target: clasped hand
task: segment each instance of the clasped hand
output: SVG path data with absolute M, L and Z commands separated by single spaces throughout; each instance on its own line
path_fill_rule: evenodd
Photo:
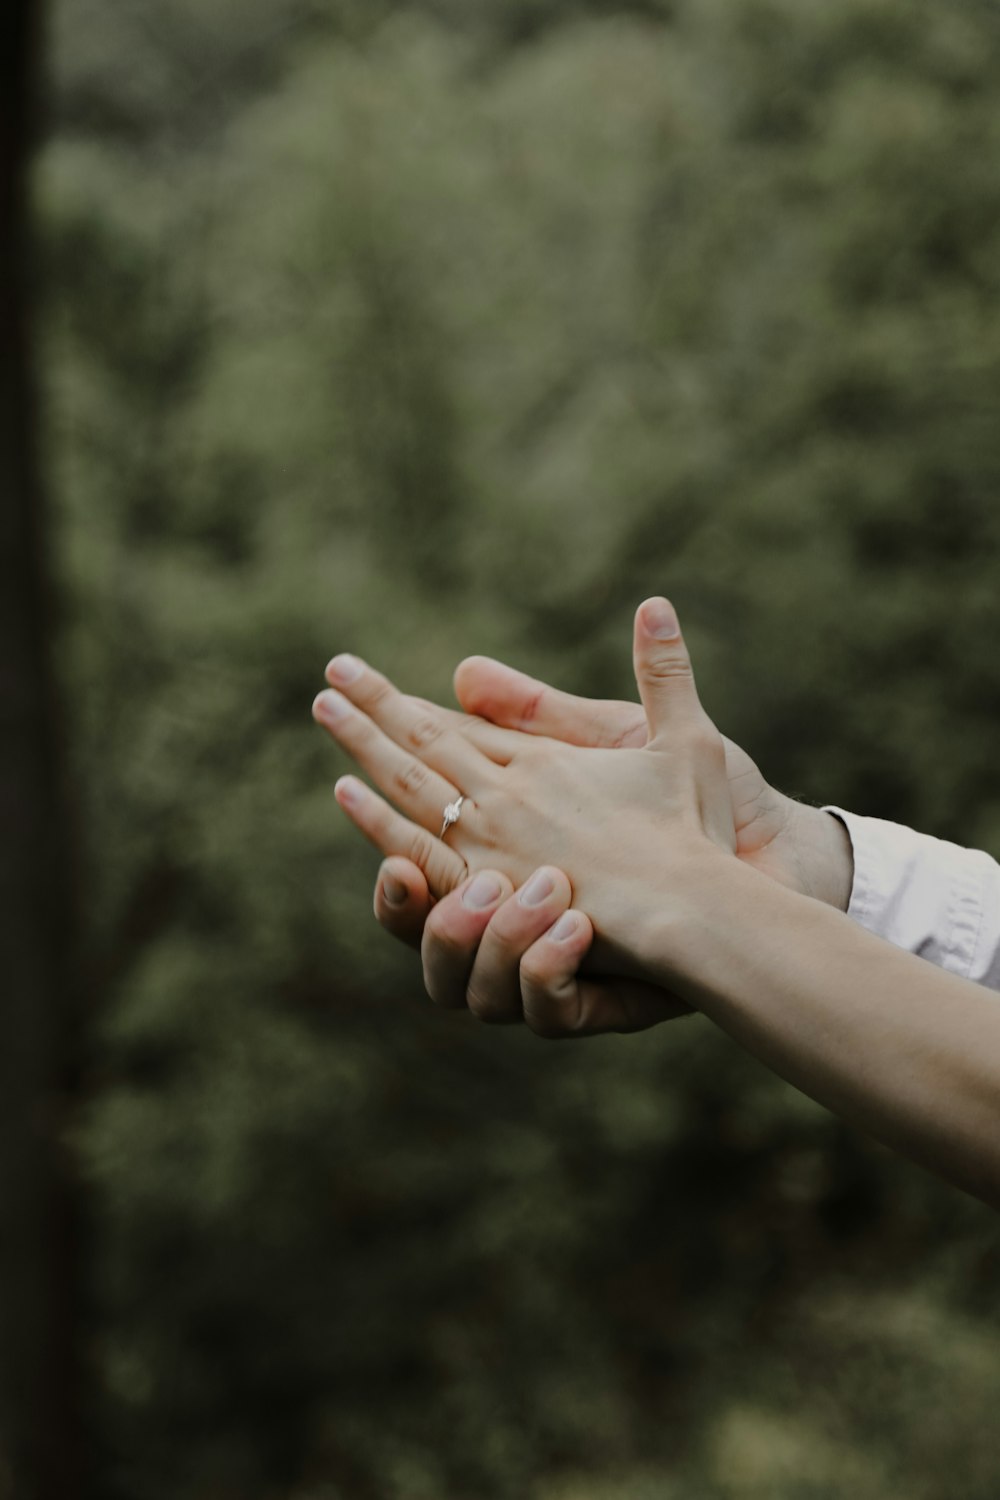
M 633 662 L 646 720 L 646 744 L 616 748 L 583 746 L 518 732 L 407 697 L 382 676 L 353 657 L 336 657 L 326 672 L 332 687 L 318 696 L 313 713 L 391 802 L 351 775 L 337 782 L 337 801 L 353 822 L 387 855 L 403 855 L 421 868 L 433 896 L 441 900 L 457 889 L 480 900 L 484 880 L 522 886 L 519 904 L 526 912 L 552 910 L 551 899 L 574 897 L 574 907 L 550 933 L 550 970 L 537 974 L 547 1004 L 532 1013 L 531 964 L 522 976 L 524 1015 L 543 1034 L 581 1033 L 650 1025 L 679 1009 L 663 993 L 665 912 L 688 886 L 692 870 L 733 854 L 736 841 L 724 742 L 698 701 L 690 661 L 672 609 L 665 600 L 648 600 L 636 613 Z M 485 1019 L 514 1019 L 509 977 L 493 994 L 487 984 L 479 1008 Z M 626 978 L 616 986 L 577 978 L 576 967 L 592 943 L 591 968 Z M 444 807 L 463 796 L 461 819 L 440 837 Z M 434 971 L 426 974 L 431 994 L 449 1004 L 457 997 L 439 989 Z M 532 920 L 516 913 L 522 938 Z M 551 980 L 558 969 L 566 980 L 562 988 Z

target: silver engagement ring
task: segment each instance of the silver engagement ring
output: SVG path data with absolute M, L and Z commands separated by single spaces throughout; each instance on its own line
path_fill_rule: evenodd
M 456 801 L 447 804 L 444 809 L 442 829 L 439 837 L 443 839 L 450 827 L 459 821 L 462 805 L 466 799 L 461 794 Z

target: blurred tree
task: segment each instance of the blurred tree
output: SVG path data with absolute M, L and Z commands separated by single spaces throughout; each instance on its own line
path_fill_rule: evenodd
M 1000 848 L 996 761 L 1000 426 L 998 119 L 1000 17 L 977 0 L 685 0 L 631 5 L 577 1 L 166 0 L 152 10 L 111 0 L 62 0 L 54 12 L 55 121 L 38 175 L 50 289 L 41 326 L 50 473 L 69 611 L 60 659 L 73 695 L 73 761 L 86 822 L 87 943 L 104 1002 L 89 1051 L 91 1095 L 79 1141 L 96 1215 L 89 1336 L 104 1498 L 444 1500 L 695 1494 L 714 1500 L 834 1495 L 845 1473 L 860 1495 L 992 1500 L 996 1470 L 982 1345 L 998 1330 L 996 1221 L 843 1128 L 693 1021 L 627 1042 L 550 1050 L 425 1010 L 414 965 L 376 934 L 367 909 L 375 860 L 333 814 L 333 755 L 308 721 L 308 704 L 332 649 L 357 648 L 421 691 L 443 695 L 457 655 L 488 649 L 584 691 L 629 693 L 628 618 L 641 595 L 667 587 L 683 608 L 708 706 L 784 788 Z M 954 1348 L 949 1434 L 925 1417 L 942 1406 L 942 1343 Z

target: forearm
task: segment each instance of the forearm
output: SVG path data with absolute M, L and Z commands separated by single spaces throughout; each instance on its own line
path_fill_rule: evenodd
M 675 991 L 796 1087 L 888 1144 L 987 1201 L 1000 1205 L 1000 1004 L 989 991 L 937 969 L 873 936 L 828 906 L 765 880 L 713 851 L 693 861 L 693 877 L 667 922 L 648 924 L 650 968 L 659 982 Z

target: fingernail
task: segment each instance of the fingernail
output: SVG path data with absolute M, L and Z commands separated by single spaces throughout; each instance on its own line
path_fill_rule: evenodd
M 660 640 L 668 640 L 676 638 L 680 633 L 676 613 L 666 599 L 649 600 L 644 610 L 643 618 L 646 630 L 654 638 Z
M 402 882 L 390 876 L 383 879 L 383 891 L 386 901 L 393 906 L 400 906 L 405 903 L 408 893 L 407 888 Z
M 579 930 L 579 919 L 575 914 L 568 912 L 561 916 L 559 920 L 551 930 L 549 934 L 550 939 L 558 942 L 567 940 Z
M 363 670 L 363 663 L 357 658 L 348 654 L 340 654 L 331 660 L 326 669 L 325 675 L 327 679 L 345 685 L 352 683 L 359 678 Z
M 336 722 L 343 718 L 350 710 L 350 703 L 335 691 L 324 691 L 317 696 L 313 706 L 313 714 L 329 722 Z
M 501 886 L 499 880 L 495 877 L 484 872 L 477 875 L 463 893 L 462 901 L 466 907 L 475 910 L 485 910 L 496 902 L 501 894 Z
M 335 783 L 334 792 L 339 803 L 348 806 L 355 806 L 358 801 L 358 784 L 349 778 L 342 778 Z
M 555 884 L 551 875 L 543 870 L 535 873 L 519 894 L 519 900 L 521 904 L 531 907 L 539 905 L 554 891 Z

